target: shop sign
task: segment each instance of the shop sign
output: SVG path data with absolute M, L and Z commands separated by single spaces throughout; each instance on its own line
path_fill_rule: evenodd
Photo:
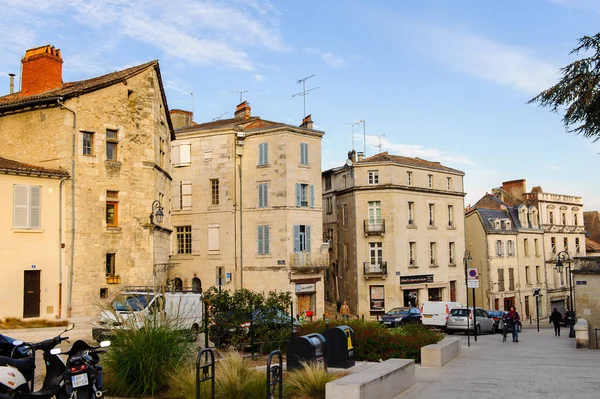
M 420 275 L 404 276 L 400 276 L 400 284 L 414 284 L 433 283 L 434 281 L 434 276 L 433 274 L 430 274 L 426 275 Z
M 384 311 L 385 307 L 385 301 L 384 286 L 370 286 L 370 311 Z
M 296 292 L 297 294 L 308 293 L 312 293 L 316 292 L 316 284 L 314 283 L 309 283 L 307 284 L 296 284 Z

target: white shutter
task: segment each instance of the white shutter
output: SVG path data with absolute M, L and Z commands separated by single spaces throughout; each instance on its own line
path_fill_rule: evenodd
M 37 186 L 30 186 L 30 220 L 29 227 L 32 228 L 39 229 L 41 226 L 41 187 Z
M 218 224 L 208 225 L 208 250 L 211 251 L 219 251 L 219 226 Z
M 189 181 L 182 181 L 181 184 L 181 208 L 184 209 L 191 209 L 192 207 L 192 183 Z
M 181 210 L 181 199 L 180 195 L 181 189 L 181 183 L 183 182 L 178 181 L 174 181 L 172 184 L 172 210 L 177 211 L 177 210 Z
M 171 155 L 172 165 L 175 166 L 179 166 L 180 164 L 180 145 L 178 144 L 173 144 L 172 147 Z
M 191 144 L 189 143 L 183 143 L 181 144 L 180 145 L 180 166 L 184 166 L 191 165 Z
M 29 203 L 28 186 L 18 185 L 14 185 L 14 228 L 29 228 L 29 211 L 28 213 Z

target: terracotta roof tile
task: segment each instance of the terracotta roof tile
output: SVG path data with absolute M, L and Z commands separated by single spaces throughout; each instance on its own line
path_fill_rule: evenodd
M 428 161 L 420 158 L 414 158 L 395 155 L 389 155 L 387 151 L 372 156 L 364 159 L 359 163 L 378 162 L 392 162 L 407 165 L 411 165 L 418 166 L 444 171 L 456 173 L 464 174 L 464 172 L 441 165 L 439 162 Z
M 16 161 L 0 157 L 0 171 L 7 172 L 17 173 L 38 174 L 57 176 L 69 176 L 69 173 L 67 171 L 54 169 L 50 169 L 29 164 Z
M 586 237 L 586 243 L 585 241 L 586 247 L 586 252 L 592 252 L 596 253 L 600 252 L 600 243 L 594 241 L 589 238 Z

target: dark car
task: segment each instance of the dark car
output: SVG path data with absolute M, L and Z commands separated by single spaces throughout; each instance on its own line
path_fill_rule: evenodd
M 492 333 L 501 332 L 503 328 L 503 324 L 502 320 L 505 312 L 500 310 L 488 310 L 487 312 L 489 316 L 491 316 L 494 321 L 494 324 Z
M 574 311 L 570 310 L 566 311 L 561 321 L 560 322 L 561 325 L 565 326 L 569 326 L 572 324 L 574 325 L 576 322 L 576 315 Z
M 403 307 L 399 308 L 394 308 L 389 311 L 383 315 L 380 319 L 380 323 L 387 327 L 396 327 L 404 324 L 411 323 L 421 323 L 420 312 L 419 308 L 409 307 Z

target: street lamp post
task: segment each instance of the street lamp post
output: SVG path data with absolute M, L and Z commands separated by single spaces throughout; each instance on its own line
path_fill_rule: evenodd
M 555 267 L 558 272 L 562 274 L 563 268 L 564 268 L 563 261 L 566 261 L 567 265 L 568 274 L 569 298 L 569 310 L 574 313 L 573 290 L 572 284 L 571 277 L 572 279 L 571 270 L 571 265 L 572 259 L 567 251 L 560 251 L 557 256 L 557 262 Z M 569 338 L 575 338 L 574 325 L 574 320 L 569 321 L 570 327 Z
M 467 314 L 466 318 L 467 322 L 467 331 L 466 329 L 467 335 L 468 347 L 470 347 L 469 321 L 469 311 L 468 288 L 468 264 L 472 263 L 472 258 L 469 250 L 465 250 L 463 258 L 465 277 L 466 300 L 467 310 Z

